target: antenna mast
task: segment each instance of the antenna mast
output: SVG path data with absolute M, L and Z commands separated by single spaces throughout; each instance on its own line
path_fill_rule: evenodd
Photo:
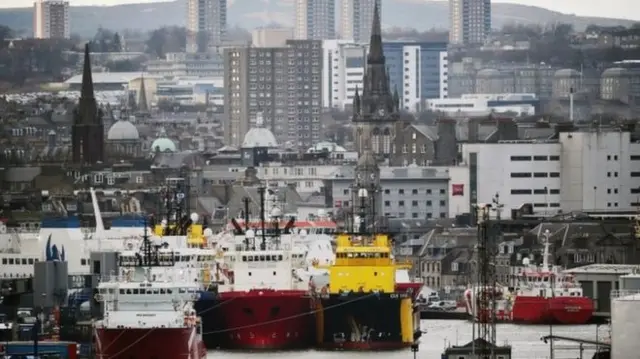
M 495 318 L 496 306 L 496 288 L 495 265 L 494 261 L 496 252 L 495 247 L 494 223 L 491 219 L 490 214 L 493 209 L 491 204 L 478 205 L 477 209 L 478 229 L 478 237 L 476 266 L 476 285 L 478 289 L 474 299 L 475 311 L 473 321 L 473 354 L 477 357 L 481 357 L 491 359 L 496 359 L 495 347 L 496 345 L 496 322 Z M 495 196 L 493 200 L 494 205 L 499 216 L 499 211 L 502 205 L 499 202 L 499 197 Z

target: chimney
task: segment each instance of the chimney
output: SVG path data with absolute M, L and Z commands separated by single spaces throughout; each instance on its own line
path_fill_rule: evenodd
M 48 146 L 49 148 L 53 148 L 56 147 L 57 143 L 57 136 L 56 131 L 52 129 L 48 133 Z

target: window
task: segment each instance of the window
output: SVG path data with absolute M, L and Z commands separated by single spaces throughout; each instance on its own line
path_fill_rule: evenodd
M 549 173 L 549 176 L 553 178 L 557 178 L 560 177 L 560 173 L 558 172 L 553 172 Z
M 412 192 L 413 195 L 417 195 L 418 194 L 418 190 L 417 189 L 413 189 Z
M 143 182 L 143 177 L 141 176 L 136 176 L 136 183 L 138 184 L 142 184 Z
M 525 195 L 529 194 L 529 196 L 532 192 L 532 190 L 530 189 L 512 189 L 511 192 L 512 195 Z
M 445 212 L 441 212 L 440 214 L 440 218 L 447 218 L 447 214 Z
M 558 161 L 560 160 L 560 156 L 549 156 L 549 160 L 552 161 Z
M 426 202 L 426 206 L 432 206 L 432 201 L 431 200 L 427 200 Z
M 546 156 L 535 156 L 533 157 L 534 161 L 547 161 L 548 157 Z
M 453 272 L 457 272 L 458 270 L 458 263 L 456 262 L 452 262 L 451 265 L 451 271 Z
M 529 172 L 515 172 L 511 173 L 511 178 L 529 178 L 533 175 Z
M 442 200 L 441 199 L 439 203 L 441 207 L 442 206 L 445 206 L 446 205 L 446 201 Z
M 439 193 L 442 195 L 446 194 L 446 190 L 444 189 L 440 189 Z
M 108 178 L 107 176 L 107 181 L 108 185 L 113 185 L 115 184 L 115 180 L 113 176 L 109 176 Z
M 398 206 L 403 207 L 404 205 L 404 201 L 400 200 L 402 201 L 398 201 Z
M 533 175 L 534 178 L 544 178 L 548 177 L 548 173 L 544 172 L 535 172 Z
M 512 156 L 510 157 L 511 161 L 531 161 L 532 159 L 532 157 L 530 156 Z
M 385 207 L 389 207 L 390 205 L 390 201 L 384 201 L 384 203 Z
M 549 189 L 549 194 L 560 194 L 560 190 L 558 189 L 551 189 L 550 191 Z
M 418 202 L 419 201 L 416 200 L 412 201 L 412 205 L 413 207 L 417 207 L 418 206 Z
M 403 195 L 404 195 L 404 189 L 399 189 L 398 192 L 398 194 Z
M 547 190 L 546 188 L 544 189 L 534 189 L 533 193 L 536 194 L 547 194 Z

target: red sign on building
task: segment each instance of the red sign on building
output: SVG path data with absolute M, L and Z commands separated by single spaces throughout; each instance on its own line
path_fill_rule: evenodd
M 452 196 L 463 196 L 464 194 L 464 185 L 462 184 L 452 184 Z

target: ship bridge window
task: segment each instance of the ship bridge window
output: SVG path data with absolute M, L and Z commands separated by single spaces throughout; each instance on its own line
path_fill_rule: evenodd
M 186 289 L 184 288 L 179 288 L 179 293 L 182 294 L 186 293 Z
M 135 288 L 137 289 L 133 289 L 133 294 L 135 295 L 139 294 L 139 289 Z
M 132 289 L 126 289 L 126 294 L 131 295 L 132 293 Z
M 160 294 L 166 294 L 166 292 L 164 288 L 161 288 L 160 290 Z
M 29 258 L 28 263 L 30 265 L 34 264 L 35 262 L 33 258 Z

